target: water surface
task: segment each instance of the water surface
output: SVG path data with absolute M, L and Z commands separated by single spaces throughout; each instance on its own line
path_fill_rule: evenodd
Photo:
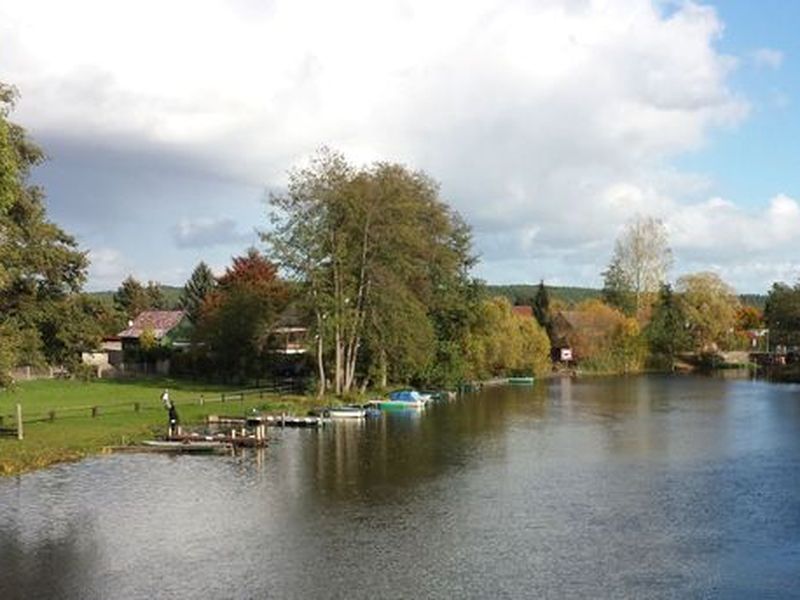
M 800 597 L 800 387 L 693 377 L 644 376 L 640 377 L 552 381 L 533 388 L 497 388 L 434 408 L 416 417 L 395 415 L 363 424 L 343 423 L 321 431 L 271 430 L 271 445 L 264 452 L 232 457 L 106 456 L 0 481 L 0 598 L 139 598 L 172 597 L 376 598 L 663 597 L 775 598 Z

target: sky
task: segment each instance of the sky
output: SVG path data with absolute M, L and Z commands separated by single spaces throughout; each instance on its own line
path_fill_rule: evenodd
M 0 80 L 17 86 L 21 97 L 11 118 L 25 127 L 51 158 L 34 175 L 47 191 L 49 216 L 77 238 L 91 258 L 87 290 L 115 289 L 126 275 L 181 286 L 200 259 L 220 273 L 234 256 L 259 243 L 257 231 L 268 227 L 267 197 L 285 187 L 288 170 L 301 166 L 323 144 L 341 151 L 353 162 L 394 161 L 428 173 L 441 184 L 441 195 L 470 222 L 481 261 L 475 274 L 490 283 L 533 283 L 542 279 L 554 285 L 600 285 L 618 233 L 636 215 L 663 219 L 675 257 L 671 280 L 687 272 L 715 271 L 741 292 L 765 292 L 774 281 L 796 282 L 800 276 L 800 170 L 798 102 L 800 98 L 800 3 L 779 0 L 699 2 L 656 0 L 441 0 L 272 0 L 146 0 L 109 2 L 102 0 L 0 0 Z

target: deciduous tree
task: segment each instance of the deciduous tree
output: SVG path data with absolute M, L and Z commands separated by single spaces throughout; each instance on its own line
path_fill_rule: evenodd
M 718 347 L 725 347 L 730 340 L 735 329 L 737 312 L 741 306 L 733 289 L 716 274 L 708 271 L 681 276 L 677 282 L 680 306 L 688 325 L 688 331 L 695 349 L 702 352 L 714 350 Z
M 652 217 L 637 217 L 627 223 L 623 231 L 616 241 L 613 256 L 604 277 L 605 283 L 604 287 L 606 299 L 628 314 L 640 314 L 647 295 L 655 295 L 661 285 L 666 279 L 666 275 L 672 263 L 672 255 L 669 247 L 666 228 L 661 221 Z M 629 311 L 632 303 L 633 312 Z

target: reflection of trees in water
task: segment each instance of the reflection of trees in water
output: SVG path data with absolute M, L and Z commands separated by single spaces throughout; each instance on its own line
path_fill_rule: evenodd
M 41 531 L 38 540 L 26 541 L 20 530 L 0 524 L 0 597 L 5 600 L 20 599 L 68 598 L 89 598 L 87 579 L 96 569 L 99 559 L 96 545 L 92 537 L 86 534 L 89 527 L 88 522 L 72 522 L 66 529 L 55 533 Z
M 505 436 L 510 417 L 541 419 L 547 410 L 545 385 L 532 388 L 492 388 L 480 394 L 469 395 L 456 402 L 436 404 L 427 408 L 423 413 L 389 414 L 377 419 L 364 422 L 338 422 L 321 436 L 314 438 L 304 448 L 309 466 L 313 470 L 317 484 L 314 488 L 315 493 L 344 500 L 367 493 L 372 497 L 364 499 L 384 501 L 418 482 L 439 476 L 449 470 L 463 468 L 474 462 L 479 455 L 494 454 L 505 455 Z
M 568 399 L 562 411 L 577 422 L 597 425 L 602 437 L 598 451 L 633 457 L 659 456 L 666 458 L 674 451 L 689 452 L 689 445 L 696 445 L 698 451 L 711 440 L 693 439 L 687 434 L 695 428 L 687 426 L 686 418 L 695 421 L 709 418 L 718 421 L 721 414 L 730 408 L 724 400 L 730 388 L 725 381 L 693 376 L 661 375 L 642 375 L 628 377 L 600 377 L 580 379 L 572 383 Z

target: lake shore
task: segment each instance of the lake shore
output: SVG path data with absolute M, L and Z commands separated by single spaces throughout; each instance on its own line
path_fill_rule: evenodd
M 89 382 L 48 380 L 19 383 L 13 391 L 5 391 L 0 394 L 0 413 L 7 436 L 0 437 L 0 476 L 15 475 L 47 467 L 57 463 L 75 461 L 100 453 L 110 446 L 126 445 L 165 435 L 167 425 L 167 415 L 159 398 L 164 389 L 169 389 L 171 398 L 177 407 L 182 424 L 189 427 L 201 425 L 209 415 L 242 415 L 254 409 L 267 412 L 301 414 L 322 403 L 316 397 L 265 393 L 240 396 L 235 388 L 169 379 L 143 380 L 98 380 Z M 15 427 L 13 416 L 17 402 L 23 406 L 23 441 L 7 431 Z M 92 417 L 92 407 L 97 407 L 96 416 Z M 229 400 L 220 401 L 226 393 Z

